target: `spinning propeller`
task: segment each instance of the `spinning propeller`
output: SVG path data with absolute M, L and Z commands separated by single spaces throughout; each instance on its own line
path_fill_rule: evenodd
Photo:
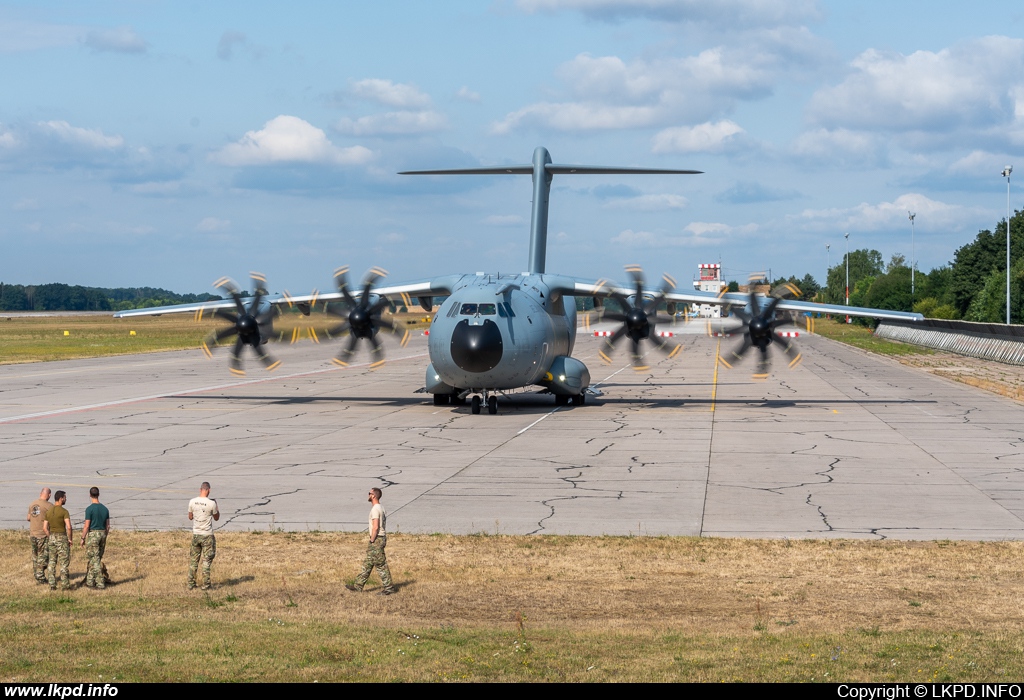
M 237 336 L 231 352 L 230 371 L 239 376 L 246 374 L 242 368 L 241 353 L 244 346 L 249 346 L 269 371 L 275 370 L 281 363 L 270 356 L 261 346 L 269 338 L 272 331 L 271 321 L 280 313 L 276 305 L 260 310 L 261 303 L 266 293 L 266 276 L 256 272 L 250 273 L 255 291 L 247 308 L 243 302 L 243 298 L 234 282 L 226 277 L 220 279 L 213 285 L 226 291 L 234 301 L 235 312 L 225 309 L 213 310 L 213 316 L 229 322 L 229 326 L 213 332 L 203 341 L 201 346 L 207 357 L 212 357 L 212 351 L 220 342 L 233 336 Z M 204 312 L 200 308 L 196 313 L 196 320 L 201 320 Z
M 632 302 L 628 296 L 618 292 L 612 292 L 611 296 L 618 302 L 624 313 L 604 312 L 603 319 L 622 323 L 621 327 L 605 341 L 603 348 L 599 351 L 599 355 L 605 363 L 611 363 L 610 353 L 621 338 L 628 336 L 632 342 L 632 363 L 635 371 L 646 371 L 649 367 L 643 363 L 643 358 L 640 348 L 640 342 L 646 340 L 670 358 L 675 356 L 682 348 L 678 343 L 658 336 L 655 332 L 656 323 L 670 323 L 672 318 L 657 316 L 657 309 L 667 294 L 675 288 L 675 280 L 667 274 L 663 276 L 662 286 L 657 294 L 651 299 L 645 300 L 643 294 L 644 278 L 642 269 L 636 265 L 631 265 L 624 268 L 632 277 L 636 287 L 636 292 Z
M 775 318 L 775 311 L 779 302 L 786 296 L 799 296 L 801 291 L 791 284 L 787 284 L 772 291 L 772 296 L 762 308 L 758 295 L 751 288 L 750 297 L 750 312 L 743 308 L 733 307 L 733 313 L 742 320 L 744 337 L 742 342 L 731 354 L 735 361 L 740 361 L 751 347 L 757 347 L 761 354 L 757 371 L 752 377 L 756 380 L 768 379 L 771 364 L 768 347 L 774 343 L 785 344 L 780 350 L 790 359 L 788 367 L 793 368 L 802 361 L 802 356 L 791 339 L 778 336 L 776 329 L 792 322 L 787 318 Z M 719 361 L 726 367 L 731 369 L 733 365 L 720 355 Z
M 373 268 L 366 275 L 362 291 L 357 300 L 349 290 L 347 279 L 348 266 L 337 269 L 334 275 L 339 293 L 343 296 L 340 309 L 330 303 L 325 303 L 325 312 L 345 320 L 339 324 L 326 330 L 325 334 L 330 338 L 348 334 L 350 339 L 333 362 L 344 367 L 349 365 L 360 340 L 370 341 L 371 347 L 371 360 L 370 369 L 376 369 L 384 364 L 384 353 L 383 344 L 376 336 L 383 329 L 392 334 L 403 333 L 400 343 L 403 347 L 408 343 L 410 333 L 392 321 L 381 317 L 382 312 L 390 305 L 386 297 L 378 297 L 371 305 L 372 289 L 376 281 L 386 276 L 387 272 L 379 268 Z

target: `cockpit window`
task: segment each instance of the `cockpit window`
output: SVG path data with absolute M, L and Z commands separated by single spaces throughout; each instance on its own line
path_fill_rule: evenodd
M 478 314 L 483 315 L 495 315 L 497 312 L 496 303 L 463 303 L 460 312 L 461 315 L 474 315 Z

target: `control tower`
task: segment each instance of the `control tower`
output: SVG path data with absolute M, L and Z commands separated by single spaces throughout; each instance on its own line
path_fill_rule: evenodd
M 699 291 L 710 292 L 718 295 L 726 288 L 727 284 L 722 278 L 721 263 L 703 263 L 698 265 L 698 275 L 693 279 L 694 288 Z M 699 318 L 720 318 L 722 314 L 722 306 L 715 304 L 694 304 L 693 308 Z

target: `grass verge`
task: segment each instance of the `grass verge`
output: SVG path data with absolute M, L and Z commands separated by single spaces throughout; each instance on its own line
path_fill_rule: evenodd
M 114 531 L 106 555 L 115 584 L 104 592 L 85 589 L 52 593 L 32 581 L 25 532 L 0 532 L 1 630 L 7 652 L 0 657 L 0 678 L 16 682 L 54 678 L 81 681 L 342 681 L 346 680 L 637 681 L 995 681 L 1024 676 L 1024 627 L 1018 602 L 1024 587 L 1019 565 L 1024 545 L 1017 543 L 720 540 L 685 538 L 391 535 L 388 556 L 399 593 L 390 597 L 345 592 L 343 585 L 359 570 L 366 536 L 338 533 L 220 533 L 212 592 L 185 591 L 188 534 Z M 77 550 L 71 565 L 76 582 L 81 581 L 85 561 Z
M 872 329 L 858 324 L 846 324 L 834 319 L 820 318 L 814 320 L 814 333 L 865 350 L 879 354 L 891 356 L 924 355 L 934 354 L 931 349 L 897 342 L 875 336 Z
M 52 317 L 31 317 L 0 313 L 0 364 L 6 364 L 75 359 L 198 348 L 201 342 L 213 329 L 225 326 L 226 322 L 207 318 L 196 324 L 191 314 L 115 319 L 109 315 L 75 315 Z M 306 317 L 296 313 L 287 313 L 275 321 L 274 330 L 290 332 L 294 328 L 299 328 L 301 338 L 308 338 L 308 327 L 322 329 L 339 324 L 337 317 L 316 313 Z M 400 314 L 399 321 L 408 318 L 410 329 L 428 326 L 423 321 L 425 314 Z

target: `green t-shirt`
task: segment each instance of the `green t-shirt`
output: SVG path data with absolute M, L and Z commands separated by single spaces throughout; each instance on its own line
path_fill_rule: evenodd
M 55 505 L 46 513 L 46 520 L 49 524 L 50 532 L 51 535 L 58 534 L 66 534 L 65 518 L 70 520 L 70 514 L 66 509 L 59 505 Z
M 86 508 L 84 519 L 89 522 L 89 531 L 105 531 L 109 517 L 109 511 L 102 503 L 92 503 Z

